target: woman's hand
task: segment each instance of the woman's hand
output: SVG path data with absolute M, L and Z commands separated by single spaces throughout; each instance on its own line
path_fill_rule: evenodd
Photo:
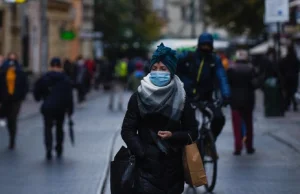
M 172 132 L 168 131 L 159 131 L 158 134 L 158 136 L 162 138 L 163 139 L 167 139 L 171 137 L 172 137 Z

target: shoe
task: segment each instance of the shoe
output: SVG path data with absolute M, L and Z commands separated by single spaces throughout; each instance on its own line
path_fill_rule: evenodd
M 52 152 L 51 151 L 47 151 L 46 156 L 46 158 L 49 162 L 52 158 Z
M 10 151 L 11 150 L 14 150 L 15 148 L 15 142 L 12 140 L 11 140 L 8 147 Z
M 256 150 L 253 148 L 250 149 L 249 150 L 248 148 L 247 153 L 251 155 L 252 154 L 254 154 Z
M 57 146 L 56 149 L 57 158 L 59 158 L 59 160 L 62 156 L 63 150 L 61 146 Z
M 235 151 L 234 150 L 233 155 L 237 156 L 240 156 L 241 155 L 241 151 Z

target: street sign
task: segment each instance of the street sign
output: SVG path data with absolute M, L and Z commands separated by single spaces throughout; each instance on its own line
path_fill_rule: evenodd
M 65 30 L 64 32 L 63 30 L 60 34 L 61 39 L 64 40 L 70 40 L 68 41 L 73 40 L 76 38 L 76 33 L 70 30 Z
M 265 23 L 269 23 L 284 22 L 288 22 L 289 20 L 289 0 L 265 0 Z
M 80 38 L 86 39 L 101 38 L 103 37 L 103 33 L 102 32 L 88 31 L 84 31 L 84 30 L 80 32 Z

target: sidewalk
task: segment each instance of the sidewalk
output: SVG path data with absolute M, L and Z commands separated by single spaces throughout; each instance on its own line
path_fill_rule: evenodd
M 275 117 L 267 118 L 264 116 L 263 97 L 262 93 L 261 92 L 257 92 L 256 97 L 256 107 L 254 117 L 254 129 L 254 133 L 257 133 L 258 131 L 270 136 L 280 142 L 291 148 L 295 151 L 299 153 L 300 153 L 300 117 L 300 112 L 293 112 L 292 110 L 285 113 L 285 117 Z

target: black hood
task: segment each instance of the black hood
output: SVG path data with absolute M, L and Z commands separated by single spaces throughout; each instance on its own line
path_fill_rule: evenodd
M 45 78 L 45 79 L 48 83 L 48 84 L 52 85 L 65 79 L 66 79 L 66 77 L 65 73 L 61 72 L 49 71 L 51 72 L 46 73 Z

